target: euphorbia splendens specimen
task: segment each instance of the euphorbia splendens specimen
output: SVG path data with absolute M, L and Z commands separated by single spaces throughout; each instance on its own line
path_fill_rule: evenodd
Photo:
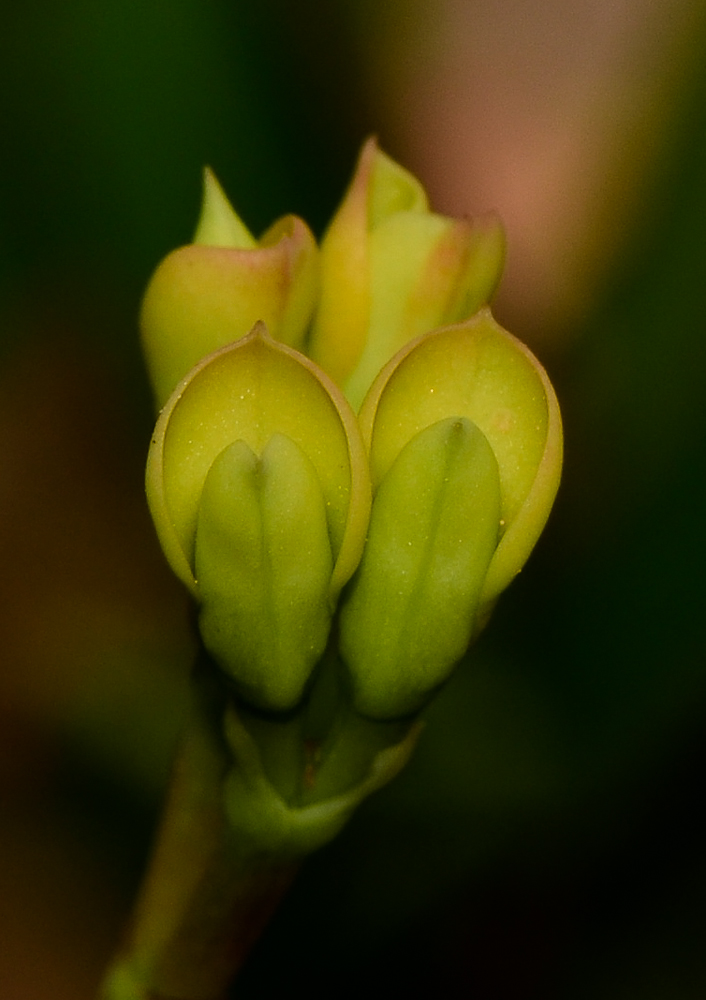
M 304 221 L 288 215 L 256 240 L 237 216 L 211 172 L 206 172 L 203 211 L 194 242 L 171 253 L 156 270 L 145 296 L 141 317 L 143 343 L 159 415 L 148 458 L 147 495 L 164 554 L 196 603 L 202 650 L 194 685 L 194 718 L 187 730 L 163 837 L 137 913 L 128 947 L 111 972 L 104 995 L 111 1000 L 141 997 L 213 1000 L 221 995 L 268 908 L 263 902 L 281 893 L 296 860 L 333 837 L 361 800 L 404 766 L 419 732 L 417 718 L 487 622 L 496 599 L 524 565 L 546 522 L 559 482 L 562 452 L 560 412 L 549 379 L 530 351 L 495 323 L 487 304 L 502 271 L 505 239 L 498 219 L 456 220 L 431 213 L 420 182 L 367 141 L 353 179 L 318 248 Z

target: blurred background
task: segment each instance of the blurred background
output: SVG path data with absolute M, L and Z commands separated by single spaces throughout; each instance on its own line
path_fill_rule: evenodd
M 143 466 L 153 418 L 135 332 L 141 291 L 159 258 L 191 237 L 198 212 L 202 166 L 211 164 L 241 215 L 256 233 L 288 210 L 304 215 L 319 233 L 343 192 L 363 137 L 374 131 L 385 150 L 421 177 L 437 210 L 454 215 L 499 210 L 508 231 L 509 261 L 495 307 L 498 320 L 530 344 L 554 379 L 566 419 L 566 471 L 555 513 L 529 565 L 501 602 L 489 629 L 432 709 L 419 749 L 406 774 L 364 806 L 337 843 L 310 860 L 242 975 L 237 994 L 245 1000 L 305 990 L 309 997 L 476 997 L 480 1000 L 690 1000 L 706 996 L 706 824 L 701 803 L 706 756 L 706 4 L 697 0 L 387 0 L 170 0 L 26 0 L 3 11 L 0 50 L 0 994 L 4 1000 L 90 1000 L 125 920 L 147 855 L 183 707 L 184 681 L 193 649 L 184 597 L 162 562 L 143 501 Z

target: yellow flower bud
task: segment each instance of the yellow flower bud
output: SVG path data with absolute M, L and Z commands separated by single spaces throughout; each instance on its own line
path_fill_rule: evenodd
M 233 210 L 213 175 L 206 171 L 203 207 L 193 244 L 173 252 L 160 264 L 146 292 L 142 313 L 143 344 L 158 400 L 163 403 L 148 461 L 148 497 L 160 540 L 171 566 L 198 602 L 203 643 L 249 703 L 267 710 L 291 710 L 300 704 L 315 665 L 323 655 L 343 586 L 338 636 L 355 708 L 369 719 L 390 720 L 416 713 L 448 675 L 487 620 L 496 599 L 525 563 L 545 523 L 558 486 L 561 463 L 561 423 L 555 394 L 542 368 L 527 348 L 496 324 L 485 304 L 498 281 L 504 258 L 504 233 L 496 217 L 459 221 L 430 212 L 423 186 L 370 141 L 363 146 L 355 174 L 318 250 L 307 226 L 295 216 L 284 217 L 257 242 Z
M 194 242 L 170 253 L 157 268 L 145 292 L 140 319 L 143 349 L 158 406 L 162 406 L 182 377 L 204 356 L 246 335 L 258 321 L 264 322 L 273 337 L 296 348 L 303 346 L 319 290 L 318 250 L 313 236 L 303 220 L 289 214 L 278 221 L 256 242 L 234 211 L 211 172 L 206 172 L 202 212 Z
M 245 337 L 207 357 L 180 383 L 159 416 L 148 458 L 147 483 L 148 500 L 162 547 L 175 573 L 187 585 L 200 605 L 204 644 L 252 703 L 275 710 L 294 707 L 324 646 L 338 595 L 360 560 L 369 517 L 370 489 L 365 453 L 355 417 L 340 392 L 314 364 L 294 350 L 271 339 L 261 324 Z
M 356 409 L 381 367 L 408 341 L 432 329 L 468 317 L 489 299 L 499 278 L 504 258 L 504 234 L 498 219 L 490 215 L 475 222 L 447 218 L 430 212 L 425 192 L 416 179 L 379 150 L 373 138 L 364 145 L 353 180 L 323 239 L 321 250 L 321 295 L 313 326 L 309 353 L 342 387 Z
M 417 709 L 448 674 L 487 619 L 497 597 L 524 565 L 547 519 L 559 482 L 562 452 L 561 422 L 555 394 L 542 367 L 526 347 L 497 325 L 486 308 L 467 322 L 433 331 L 406 345 L 380 373 L 361 408 L 359 420 L 368 449 L 374 497 L 369 538 L 359 571 L 351 583 L 341 617 L 340 643 L 361 712 L 380 718 L 407 714 Z M 464 449 L 451 443 L 468 439 Z
M 488 439 L 498 462 L 501 486 L 501 536 L 483 590 L 483 601 L 494 601 L 522 568 L 545 525 L 559 485 L 562 461 L 562 425 L 556 394 L 543 367 L 526 346 L 497 324 L 487 308 L 466 322 L 432 332 L 405 347 L 384 367 L 364 403 L 359 421 L 369 451 L 373 491 L 405 443 L 422 428 L 448 416 L 464 416 L 473 421 Z

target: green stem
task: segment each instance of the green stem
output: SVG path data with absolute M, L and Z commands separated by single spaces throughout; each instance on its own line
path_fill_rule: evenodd
M 397 774 L 410 757 L 420 726 L 372 723 L 341 707 L 321 744 L 312 782 L 304 777 L 312 765 L 305 747 L 307 727 L 291 719 L 245 726 L 216 669 L 205 661 L 193 680 L 193 710 L 180 745 L 163 822 L 123 951 L 109 969 L 100 1000 L 220 1000 L 298 870 L 302 859 L 334 838 L 360 803 Z M 284 786 L 293 786 L 288 753 L 301 769 L 296 801 L 287 801 Z M 274 782 L 267 765 L 280 772 Z
M 140 894 L 123 952 L 108 972 L 101 997 L 108 1000 L 220 1000 L 292 880 L 299 866 L 296 858 L 272 856 L 234 834 L 223 805 L 223 783 L 233 761 L 214 721 L 213 706 L 199 679 L 195 685 L 194 711 L 184 734 L 175 766 L 170 792 L 154 854 Z

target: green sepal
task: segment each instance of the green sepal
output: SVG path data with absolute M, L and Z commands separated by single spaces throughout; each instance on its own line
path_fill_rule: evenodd
M 233 708 L 229 707 L 226 712 L 224 729 L 226 740 L 234 762 L 224 781 L 223 792 L 224 809 L 238 849 L 262 858 L 273 857 L 280 860 L 301 858 L 330 842 L 340 831 L 363 801 L 394 778 L 408 762 L 421 731 L 421 723 L 413 724 L 399 742 L 373 754 L 367 773 L 360 782 L 338 794 L 305 806 L 291 806 L 277 792 L 265 773 L 258 747 L 241 722 Z
M 327 526 L 325 502 L 315 468 L 300 447 L 283 434 L 274 434 L 259 458 L 242 439 L 224 448 L 209 469 L 201 495 L 196 532 L 195 569 L 201 598 L 200 631 L 206 649 L 227 673 L 248 704 L 271 711 L 285 711 L 297 706 L 313 667 L 325 649 L 331 620 L 329 590 L 333 561 Z
M 364 715 L 381 720 L 401 717 L 418 711 L 448 676 L 471 640 L 479 598 L 498 539 L 501 504 L 498 468 L 495 456 L 483 433 L 469 419 L 447 418 L 421 431 L 405 445 L 384 477 L 374 498 L 368 538 L 361 563 L 352 581 L 340 621 L 340 651 L 352 677 L 354 705 Z

